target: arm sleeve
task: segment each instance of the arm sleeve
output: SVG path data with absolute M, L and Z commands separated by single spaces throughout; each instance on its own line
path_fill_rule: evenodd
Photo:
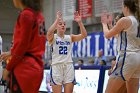
M 13 69 L 18 63 L 22 61 L 24 56 L 30 45 L 31 41 L 31 39 L 33 31 L 32 32 L 34 22 L 33 15 L 30 14 L 32 13 L 25 12 L 21 14 L 19 19 L 20 29 L 20 34 L 19 32 L 20 38 L 18 38 L 16 45 L 13 44 L 13 49 L 11 49 L 11 54 L 12 56 L 10 62 L 7 64 L 6 69 L 9 71 L 13 70 Z M 15 39 L 13 40 L 16 40 L 16 37 L 14 37 Z M 17 47 L 14 47 L 15 45 Z M 16 35 L 16 32 L 15 33 Z

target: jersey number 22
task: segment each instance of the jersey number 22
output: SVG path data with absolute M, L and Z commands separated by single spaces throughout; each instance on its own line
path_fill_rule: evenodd
M 59 54 L 62 54 L 67 55 L 67 46 L 59 46 Z

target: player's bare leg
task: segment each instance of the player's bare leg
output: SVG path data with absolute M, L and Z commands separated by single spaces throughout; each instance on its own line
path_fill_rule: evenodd
M 53 85 L 52 87 L 53 93 L 62 93 L 62 85 Z
M 123 81 L 121 77 L 110 77 L 108 81 L 108 83 L 105 93 L 123 93 L 119 91 L 122 86 L 124 85 L 125 81 Z
M 130 78 L 130 80 L 128 81 L 126 81 L 127 91 L 127 93 L 138 93 L 139 85 L 139 78 Z
M 73 93 L 73 89 L 74 85 L 73 83 L 68 83 L 64 85 L 64 93 Z

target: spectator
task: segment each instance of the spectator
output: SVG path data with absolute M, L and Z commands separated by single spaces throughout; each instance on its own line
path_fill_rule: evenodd
M 106 61 L 106 57 L 104 56 L 103 55 L 103 50 L 101 48 L 98 53 L 98 57 L 95 58 L 95 65 L 100 65 L 100 61 L 102 60 Z
M 94 64 L 94 60 L 92 59 L 90 60 L 89 60 L 88 64 L 89 66 L 93 66 Z
M 52 60 L 48 60 L 48 62 L 46 62 L 44 66 L 48 68 L 51 66 Z
M 116 63 L 116 57 L 114 57 L 111 62 L 111 67 L 108 72 L 109 77 L 110 76 L 114 67 Z
M 101 65 L 99 66 L 103 66 L 106 65 L 106 61 L 105 60 L 101 60 L 99 64 Z
M 83 65 L 84 67 L 84 61 L 81 59 L 79 59 L 78 62 L 78 68 L 81 69 L 82 67 Z

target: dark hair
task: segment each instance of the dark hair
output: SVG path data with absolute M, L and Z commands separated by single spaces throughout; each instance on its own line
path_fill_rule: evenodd
M 103 65 L 106 65 L 106 61 L 105 60 L 101 60 L 103 63 Z
M 120 19 L 125 16 L 124 15 L 123 13 L 119 13 L 115 18 L 113 21 L 113 25 L 117 25 L 116 24 L 118 21 Z
M 30 8 L 36 11 L 41 11 L 42 10 L 42 6 L 43 0 L 21 0 L 22 4 L 25 5 L 25 6 Z
M 116 57 L 114 57 L 113 56 L 112 61 L 115 61 L 116 59 Z
M 123 13 L 122 13 L 121 12 L 118 16 L 119 19 L 125 16 L 124 15 Z
M 140 1 L 139 0 L 135 0 L 135 1 L 137 5 L 137 9 L 136 16 L 138 20 L 139 24 L 138 30 L 139 29 L 140 31 Z
M 138 22 L 139 24 L 140 22 L 140 11 L 139 4 L 140 6 L 139 2 L 140 4 L 139 0 L 125 0 L 123 1 L 124 5 L 128 7 L 132 13 L 136 15 Z M 140 29 L 140 23 L 138 29 L 139 31 Z
M 138 32 L 137 37 L 140 37 L 140 1 L 139 0 L 135 0 L 135 1 L 137 5 L 137 7 L 136 16 L 139 24 L 138 28 Z
M 81 59 L 77 60 L 80 61 L 82 63 L 83 63 L 85 62 Z
M 128 7 L 131 12 L 135 14 L 137 10 L 137 6 L 135 0 L 124 0 L 123 2 L 124 6 Z

